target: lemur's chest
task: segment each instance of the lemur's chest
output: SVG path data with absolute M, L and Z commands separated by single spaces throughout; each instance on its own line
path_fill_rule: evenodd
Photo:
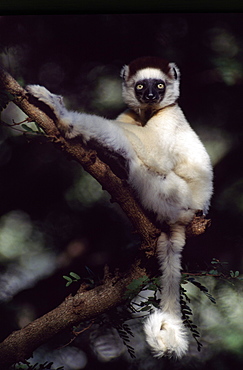
M 179 113 L 180 116 L 180 109 L 178 106 L 168 107 L 158 112 L 152 116 L 144 126 L 138 126 L 134 120 L 132 125 L 130 121 L 135 119 L 130 111 L 128 111 L 118 117 L 119 123 L 123 128 L 124 133 L 132 146 L 135 153 L 141 164 L 143 164 L 151 170 L 152 169 L 158 173 L 167 173 L 175 167 L 178 159 L 176 153 L 177 144 L 180 133 L 180 124 L 177 119 Z M 139 121 L 139 118 L 136 114 L 136 117 Z
M 174 131 L 171 126 L 170 130 L 162 127 L 155 126 L 149 127 L 144 127 L 137 127 L 136 133 L 134 130 L 126 130 L 126 134 L 137 156 L 141 162 L 143 164 L 151 170 L 163 174 L 167 173 L 174 168 L 175 164 L 175 156 L 173 155 L 176 142 L 176 136 Z

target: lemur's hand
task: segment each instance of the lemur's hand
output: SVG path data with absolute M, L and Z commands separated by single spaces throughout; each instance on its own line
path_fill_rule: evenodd
M 60 113 L 60 108 L 64 106 L 63 99 L 62 95 L 57 95 L 53 94 L 44 87 L 39 85 L 27 85 L 25 90 L 36 98 L 41 101 L 47 105 L 58 115 L 59 111 Z

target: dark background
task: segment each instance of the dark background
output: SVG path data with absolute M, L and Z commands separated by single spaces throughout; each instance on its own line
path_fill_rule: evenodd
M 211 260 L 215 258 L 228 264 L 227 269 L 242 271 L 243 172 L 242 159 L 243 149 L 242 145 L 243 41 L 243 15 L 235 13 L 159 13 L 151 14 L 22 15 L 0 16 L 0 63 L 24 86 L 31 83 L 44 85 L 53 92 L 64 95 L 69 108 L 114 118 L 124 109 L 120 94 L 120 70 L 123 65 L 140 56 L 149 55 L 161 56 L 176 63 L 181 71 L 181 91 L 180 104 L 188 120 L 204 142 L 212 158 L 215 176 L 214 185 L 215 189 L 209 216 L 212 220 L 212 226 L 204 235 L 188 241 L 183 258 L 184 268 L 194 272 L 209 268 Z M 74 271 L 83 277 L 101 278 L 104 264 L 116 265 L 117 259 L 124 258 L 124 265 L 128 261 L 138 242 L 132 233 L 131 227 L 116 205 L 110 205 L 109 196 L 103 196 L 100 188 L 77 165 L 66 158 L 40 135 L 23 134 L 2 124 L 0 130 L 0 279 L 1 283 L 0 332 L 1 339 L 30 320 L 43 314 L 58 305 L 75 287 L 66 288 L 62 275 Z M 192 361 L 197 368 L 207 367 L 228 369 L 233 364 L 242 367 L 243 333 L 239 324 L 237 335 L 228 346 L 209 335 L 205 345 L 208 356 L 195 355 Z M 98 363 L 85 341 L 88 370 L 95 363 L 96 368 L 112 368 L 120 363 Z M 18 121 L 19 116 L 10 109 L 1 117 L 5 122 Z M 155 369 L 169 366 L 166 360 L 149 366 Z M 216 294 L 222 294 L 222 283 L 212 283 Z M 230 336 L 236 327 L 229 327 L 229 331 L 218 336 Z M 233 294 L 241 294 L 241 285 L 237 283 Z M 187 368 L 187 363 L 181 365 L 169 364 L 173 368 Z M 243 310 L 234 314 L 241 322 Z M 208 351 L 213 340 L 215 348 L 213 352 Z M 66 365 L 67 370 L 83 368 Z M 136 366 L 126 363 L 121 366 Z

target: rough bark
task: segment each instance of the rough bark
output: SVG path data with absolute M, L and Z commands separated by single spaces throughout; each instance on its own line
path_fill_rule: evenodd
M 91 290 L 80 289 L 75 296 L 69 296 L 58 307 L 31 323 L 21 330 L 14 332 L 0 344 L 0 368 L 5 369 L 11 364 L 28 359 L 35 349 L 61 331 L 76 325 L 82 321 L 94 318 L 111 308 L 121 304 L 124 300 L 124 293 L 128 284 L 133 280 L 146 274 L 146 257 L 154 254 L 156 247 L 156 239 L 159 234 L 158 228 L 150 221 L 134 198 L 133 194 L 126 184 L 112 172 L 108 165 L 99 159 L 96 152 L 85 147 L 76 140 L 66 140 L 61 137 L 50 112 L 46 113 L 38 107 L 37 100 L 32 100 L 26 92 L 7 72 L 0 68 L 0 88 L 14 95 L 13 102 L 23 110 L 29 118 L 37 123 L 45 132 L 46 136 L 69 156 L 80 163 L 86 171 L 99 181 L 103 188 L 109 192 L 113 201 L 118 203 L 131 221 L 135 230 L 141 237 L 141 247 L 139 255 L 129 270 L 124 274 L 119 274 L 113 277 L 106 277 L 101 285 Z M 203 221 L 199 216 L 198 220 L 194 219 L 188 230 L 191 235 L 197 235 L 205 231 L 207 220 Z

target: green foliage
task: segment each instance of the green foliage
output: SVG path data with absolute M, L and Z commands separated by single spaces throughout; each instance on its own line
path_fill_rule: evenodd
M 190 317 L 193 315 L 192 309 L 190 307 L 187 303 L 190 303 L 190 300 L 186 293 L 186 291 L 182 286 L 180 292 L 181 292 L 180 299 L 181 309 L 182 313 L 182 317 L 184 325 L 191 331 L 192 335 L 196 342 L 198 351 L 200 351 L 202 346 L 202 344 L 199 340 L 200 336 L 197 325 L 194 324 Z
M 129 309 L 133 312 L 150 312 L 153 306 L 159 308 L 159 301 L 157 297 L 157 292 L 160 288 L 158 278 L 153 278 L 151 279 L 146 276 L 141 277 L 141 278 L 133 280 L 127 287 L 127 289 L 124 295 L 126 299 L 130 300 Z M 152 291 L 153 293 L 152 295 L 145 298 L 140 296 L 139 293 L 143 291 Z M 137 303 L 137 297 L 142 298 Z
M 200 336 L 200 333 L 197 326 L 192 320 L 191 318 L 193 314 L 193 312 L 190 306 L 189 307 L 190 302 L 190 298 L 188 297 L 186 289 L 184 289 L 181 285 L 180 292 L 180 300 L 182 316 L 183 322 L 186 327 L 190 330 L 192 335 L 196 342 L 198 351 L 200 351 L 202 346 L 202 344 L 199 340 Z M 212 303 L 216 304 L 216 301 L 214 297 L 210 294 L 208 289 L 193 277 L 189 276 L 184 276 L 182 282 L 182 284 L 187 284 L 188 282 L 192 284 L 198 288 Z
M 211 267 L 208 272 L 208 274 L 215 276 L 219 276 L 220 277 L 225 276 L 227 272 L 226 271 L 226 266 L 229 264 L 226 262 L 220 262 L 218 259 L 214 258 L 213 258 L 211 262 Z
M 197 273 L 197 276 L 205 277 L 210 276 L 218 279 L 222 279 L 228 281 L 234 279 L 243 280 L 240 276 L 240 271 L 234 271 L 227 269 L 228 262 L 221 262 L 214 257 L 210 264 L 208 271 L 202 271 L 199 273 Z M 192 314 L 192 311 L 188 304 L 190 300 L 186 294 L 186 290 L 181 286 L 181 303 L 182 315 L 184 322 L 185 326 L 189 328 L 197 344 L 199 352 L 202 346 L 202 345 L 199 341 L 200 334 L 197 327 L 190 318 Z M 194 274 L 187 274 L 183 276 L 182 284 L 186 284 L 189 282 L 195 286 L 209 299 L 211 303 L 216 304 L 216 300 L 209 292 L 208 288 L 206 287 L 192 276 Z
M 31 365 L 27 360 L 26 364 L 16 364 L 11 367 L 11 369 L 16 370 L 48 370 L 46 369 L 53 370 L 64 370 L 64 367 L 62 366 L 55 369 L 52 367 L 53 363 L 54 362 L 45 362 L 44 364 L 40 364 L 36 363 L 37 364 Z
M 85 267 L 87 271 L 89 276 L 83 277 L 82 276 L 82 281 L 83 281 L 89 285 L 90 289 L 94 287 L 99 279 L 98 279 L 92 271 L 86 266 L 87 267 Z M 75 272 L 71 272 L 70 271 L 69 276 L 65 275 L 63 275 L 63 278 L 67 281 L 66 283 L 66 287 L 70 286 L 73 282 L 77 282 L 81 280 L 81 277 L 77 274 Z
M 216 304 L 216 301 L 214 297 L 209 293 L 208 289 L 199 282 L 194 279 L 196 278 L 191 277 L 187 277 L 187 281 L 191 283 L 197 287 L 201 292 L 205 294 L 210 301 L 215 304 Z
M 149 282 L 149 278 L 145 275 L 141 277 L 142 278 L 134 279 L 127 287 L 127 289 L 124 295 L 124 298 L 127 299 L 131 299 L 139 294 L 139 293 Z
M 235 279 L 242 280 L 243 278 L 240 277 L 240 272 L 238 271 L 233 272 L 235 271 L 230 270 L 227 268 L 228 264 L 227 262 L 220 262 L 218 259 L 214 258 L 213 259 L 211 262 L 212 269 L 210 269 L 208 273 L 211 275 L 225 279 L 225 280 L 230 279 Z
M 66 281 L 67 279 L 66 286 L 67 287 L 73 283 L 73 282 L 77 282 L 81 279 L 79 275 L 73 272 L 70 272 L 69 275 L 71 276 L 68 276 L 64 275 L 63 277 Z
M 230 270 L 230 274 L 231 278 L 237 278 L 241 279 L 243 278 L 239 278 L 240 273 L 239 272 L 239 271 L 232 272 L 234 271 Z

